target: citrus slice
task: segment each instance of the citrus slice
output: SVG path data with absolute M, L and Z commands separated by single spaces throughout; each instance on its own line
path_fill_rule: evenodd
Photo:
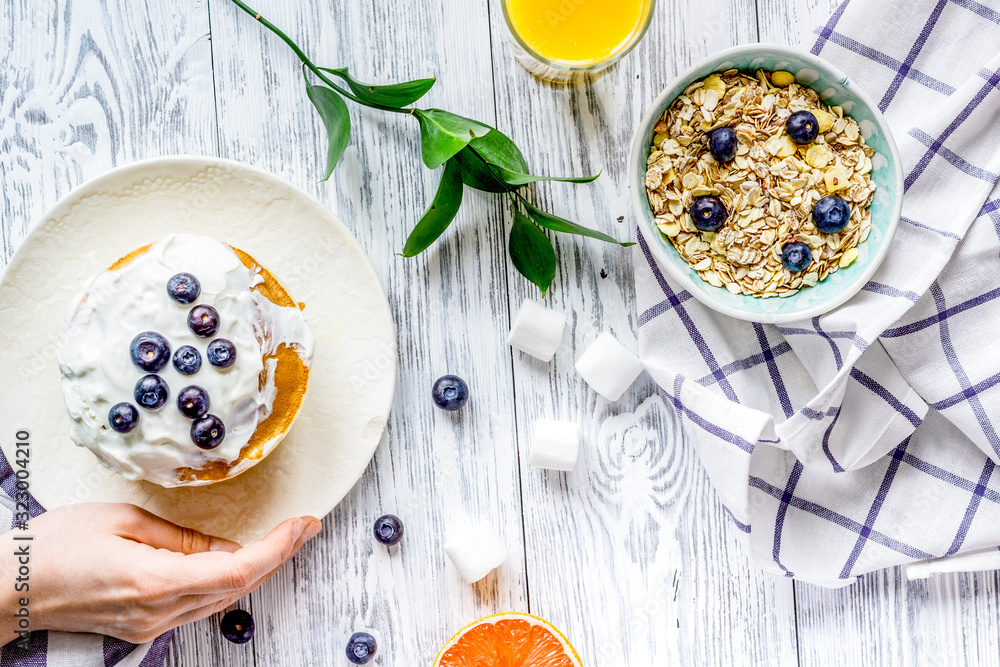
M 523 613 L 505 613 L 486 617 L 463 628 L 441 649 L 434 662 L 432 667 L 583 667 L 580 658 L 563 634 L 546 620 Z

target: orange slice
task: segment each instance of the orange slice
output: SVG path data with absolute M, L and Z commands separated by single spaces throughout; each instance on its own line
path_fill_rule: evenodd
M 505 613 L 486 617 L 463 628 L 443 647 L 435 659 L 432 667 L 582 667 L 582 663 L 577 653 L 562 633 L 545 620 L 524 613 Z

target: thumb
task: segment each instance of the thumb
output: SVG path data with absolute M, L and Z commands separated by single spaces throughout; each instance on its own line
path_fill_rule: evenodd
M 239 544 L 223 538 L 207 535 L 194 529 L 177 525 L 146 510 L 133 505 L 123 505 L 115 523 L 119 536 L 160 549 L 165 549 L 179 553 L 192 554 L 210 551 L 219 551 L 234 552 L 241 548 Z
M 182 559 L 187 570 L 198 574 L 197 592 L 238 592 L 240 597 L 253 590 L 261 583 L 275 573 L 280 567 L 294 556 L 305 542 L 315 536 L 321 529 L 320 519 L 310 516 L 287 519 L 273 529 L 264 537 L 231 554 L 198 554 Z

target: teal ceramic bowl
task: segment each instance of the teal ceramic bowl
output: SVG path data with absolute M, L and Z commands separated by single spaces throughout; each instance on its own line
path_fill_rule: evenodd
M 755 44 L 725 50 L 699 63 L 681 75 L 658 96 L 643 119 L 634 141 L 630 158 L 630 184 L 633 205 L 641 232 L 660 268 L 702 303 L 719 312 L 739 319 L 767 323 L 784 323 L 812 318 L 838 307 L 858 292 L 869 280 L 885 256 L 900 216 L 903 190 L 903 178 L 900 157 L 890 130 L 876 104 L 854 83 L 829 63 L 802 50 L 784 46 Z M 843 106 L 846 114 L 856 120 L 866 141 L 875 151 L 871 176 L 877 187 L 871 210 L 871 230 L 867 240 L 858 246 L 859 256 L 853 264 L 830 275 L 816 286 L 804 288 L 791 297 L 763 299 L 745 295 L 736 295 L 707 283 L 688 265 L 656 226 L 644 184 L 646 166 L 656 124 L 673 101 L 692 83 L 712 73 L 734 68 L 749 72 L 785 70 L 794 74 L 798 83 L 814 88 L 827 104 Z

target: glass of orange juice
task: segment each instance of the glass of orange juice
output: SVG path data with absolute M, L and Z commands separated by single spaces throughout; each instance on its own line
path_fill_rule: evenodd
M 610 66 L 629 52 L 641 39 L 648 27 L 655 8 L 655 0 L 502 0 L 505 19 L 508 25 L 516 58 L 530 71 L 541 78 L 558 81 L 570 80 L 580 73 L 597 71 Z

